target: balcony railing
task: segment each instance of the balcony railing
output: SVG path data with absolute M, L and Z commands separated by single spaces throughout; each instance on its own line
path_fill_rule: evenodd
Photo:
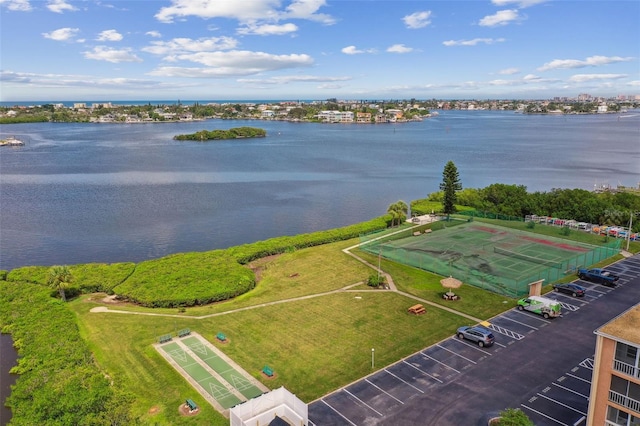
M 640 368 L 635 367 L 635 366 L 616 359 L 613 359 L 613 368 L 614 370 L 636 378 L 640 378 Z
M 640 416 L 640 401 L 630 398 L 629 397 L 614 391 L 610 389 L 609 394 L 609 401 L 613 402 L 629 409 L 634 413 L 634 416 Z

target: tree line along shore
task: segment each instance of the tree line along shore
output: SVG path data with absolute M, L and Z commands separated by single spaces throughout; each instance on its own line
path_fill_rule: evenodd
M 20 105 L 0 107 L 0 124 L 36 122 L 86 122 L 115 123 L 144 123 L 190 121 L 213 119 L 255 119 L 312 122 L 390 123 L 419 120 L 431 116 L 441 110 L 492 110 L 511 111 L 529 114 L 576 114 L 621 113 L 640 107 L 640 100 L 592 99 L 587 101 L 565 100 L 418 100 L 414 99 L 381 101 L 372 100 L 344 101 L 329 99 L 322 101 L 296 101 L 256 103 L 252 102 L 236 102 L 177 104 L 162 104 L 149 102 L 141 105 L 122 105 L 106 102 L 89 104 L 76 102 L 72 107 L 57 103 L 26 106 Z

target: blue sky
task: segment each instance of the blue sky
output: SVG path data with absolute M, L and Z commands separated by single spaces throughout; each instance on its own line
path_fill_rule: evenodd
M 458 99 L 575 97 L 582 92 L 597 96 L 640 95 L 640 1 L 636 0 L 475 0 L 469 1 L 337 0 L 0 0 L 0 101 L 166 100 L 285 99 Z

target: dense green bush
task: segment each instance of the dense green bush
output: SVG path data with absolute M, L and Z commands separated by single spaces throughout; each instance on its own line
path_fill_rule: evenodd
M 69 287 L 69 296 L 85 293 L 100 291 L 111 293 L 113 288 L 124 281 L 132 273 L 135 268 L 135 264 L 130 262 L 128 263 L 122 263 L 106 264 L 100 263 L 80 264 L 68 267 L 73 279 L 72 283 Z M 19 281 L 40 284 L 46 286 L 49 273 L 50 266 L 27 266 L 11 270 L 7 275 L 7 281 L 15 282 Z
M 271 255 L 280 254 L 292 249 L 299 249 L 336 242 L 358 237 L 358 236 L 387 228 L 391 222 L 391 215 L 385 215 L 363 223 L 348 226 L 341 228 L 293 236 L 278 237 L 263 241 L 232 247 L 228 251 L 239 263 L 245 264 L 257 259 Z
M 0 281 L 0 325 L 3 332 L 10 332 L 19 355 L 18 363 L 11 372 L 20 375 L 6 402 L 12 410 L 11 425 L 95 425 L 136 424 L 136 420 L 130 416 L 130 408 L 134 398 L 118 391 L 117 385 L 107 377 L 95 362 L 89 348 L 80 335 L 75 316 L 61 301 L 50 298 L 50 289 L 29 283 Z
M 112 293 L 113 288 L 123 282 L 132 274 L 136 267 L 134 263 L 130 262 L 122 263 L 107 264 L 99 263 L 81 264 L 70 267 L 69 269 L 73 277 L 73 282 L 83 293 L 87 293 L 100 291 L 110 293 Z
M 255 277 L 251 270 L 239 264 L 236 260 L 223 250 L 218 250 L 202 253 L 182 253 L 139 263 L 131 276 L 123 283 L 114 288 L 115 293 L 121 298 L 150 307 L 170 307 L 191 306 L 210 303 L 232 298 L 251 290 L 255 285 Z

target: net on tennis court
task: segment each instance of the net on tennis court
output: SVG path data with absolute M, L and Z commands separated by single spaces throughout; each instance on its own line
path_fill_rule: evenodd
M 500 254 L 511 257 L 543 265 L 560 269 L 562 268 L 562 262 L 558 262 L 550 260 L 535 257 L 516 252 L 501 248 L 497 246 L 494 246 L 494 253 Z

